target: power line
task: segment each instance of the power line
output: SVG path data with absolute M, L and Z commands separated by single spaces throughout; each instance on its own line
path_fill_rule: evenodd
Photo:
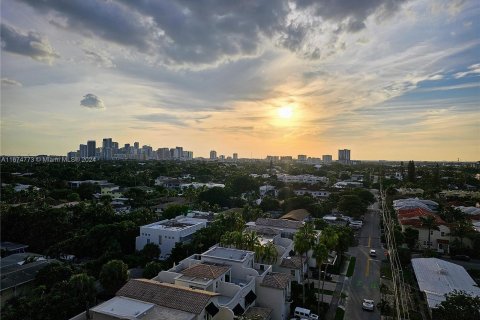
M 386 203 L 386 194 L 383 189 L 382 180 L 380 184 L 381 209 L 387 246 L 389 254 L 388 255 L 391 267 L 394 293 L 396 316 L 398 320 L 409 319 L 409 311 L 408 302 L 410 299 L 404 279 L 403 272 L 398 254 L 398 252 L 394 234 L 395 222 L 388 210 Z

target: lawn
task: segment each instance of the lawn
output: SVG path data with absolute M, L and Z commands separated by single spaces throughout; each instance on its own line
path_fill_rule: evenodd
M 355 266 L 356 258 L 357 257 L 351 257 L 347 272 L 346 276 L 349 277 L 351 277 L 353 274 Z

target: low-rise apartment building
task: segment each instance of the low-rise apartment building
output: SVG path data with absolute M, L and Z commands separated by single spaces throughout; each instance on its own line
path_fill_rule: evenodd
M 164 220 L 140 227 L 140 235 L 136 239 L 136 250 L 142 250 L 145 245 L 149 243 L 154 243 L 159 246 L 161 251 L 159 259 L 164 260 L 168 258 L 172 250 L 178 242 L 183 242 L 190 241 L 194 233 L 206 226 L 208 221 L 207 219 L 201 219 L 186 217 L 179 217 L 169 220 Z

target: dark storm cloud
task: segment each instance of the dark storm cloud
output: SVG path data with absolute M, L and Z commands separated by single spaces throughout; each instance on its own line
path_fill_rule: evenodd
M 86 94 L 82 100 L 80 101 L 80 105 L 87 108 L 96 109 L 101 109 L 105 108 L 103 101 L 95 95 L 93 94 Z
M 113 1 L 83 0 L 21 0 L 41 12 L 47 13 L 54 12 L 62 23 L 56 22 L 57 27 L 62 25 L 70 30 L 84 34 L 88 36 L 95 36 L 124 45 L 133 46 L 142 51 L 148 50 L 154 37 L 154 30 L 152 25 L 146 18 L 134 11 L 129 10 L 129 8 L 117 2 Z
M 308 52 L 301 55 L 307 59 L 319 59 L 321 47 L 305 46 L 304 41 L 311 26 L 303 21 L 293 25 L 288 17 L 292 10 L 287 0 L 226 1 L 222 0 L 206 0 L 200 1 L 180 0 L 176 1 L 124 0 L 111 1 L 81 0 L 21 0 L 41 12 L 53 14 L 55 24 L 85 35 L 99 37 L 105 40 L 136 48 L 153 56 L 161 63 L 172 65 L 210 65 L 247 56 L 256 56 L 262 50 L 262 42 L 265 38 L 277 40 L 280 45 L 293 52 L 306 48 Z M 314 16 L 343 25 L 343 32 L 355 32 L 365 28 L 365 19 L 372 14 L 387 16 L 396 11 L 405 0 L 371 0 L 367 1 L 351 0 L 296 0 L 296 8 Z
M 31 57 L 33 59 L 42 62 L 51 63 L 54 59 L 59 57 L 54 51 L 46 38 L 35 32 L 23 32 L 9 25 L 2 23 L 1 26 L 1 45 L 2 49 L 8 52 Z

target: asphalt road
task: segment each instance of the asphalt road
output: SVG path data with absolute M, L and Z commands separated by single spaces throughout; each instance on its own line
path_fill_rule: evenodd
M 369 210 L 369 212 L 365 215 L 364 224 L 357 237 L 358 241 L 358 246 L 350 249 L 349 253 L 357 258 L 353 276 L 349 279 L 348 296 L 346 307 L 345 319 L 353 320 L 362 319 L 380 319 L 380 313 L 376 306 L 374 312 L 362 310 L 362 299 L 373 299 L 376 305 L 380 300 L 380 291 L 379 287 L 380 281 L 380 272 L 381 260 L 384 259 L 384 251 L 381 246 L 380 235 L 378 203 L 374 203 Z M 374 258 L 369 256 L 370 249 L 375 249 L 378 257 Z

